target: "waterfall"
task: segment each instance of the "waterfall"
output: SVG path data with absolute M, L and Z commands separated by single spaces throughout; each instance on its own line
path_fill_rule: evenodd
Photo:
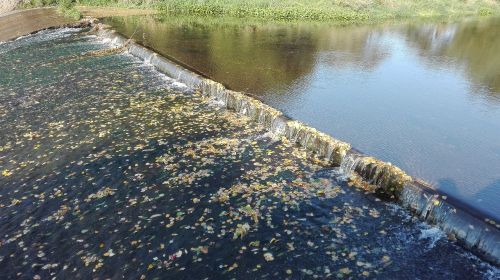
M 399 168 L 389 163 L 384 162 L 372 157 L 367 156 L 351 148 L 342 159 L 340 166 L 341 170 L 347 178 L 355 173 L 368 183 L 374 185 L 377 193 L 385 197 L 396 200 L 400 195 L 405 183 L 412 181 L 412 178 Z
M 437 225 L 447 234 L 453 236 L 466 247 L 494 263 L 499 265 L 500 247 L 500 237 L 499 228 L 485 222 L 480 218 L 479 213 L 472 213 L 468 210 L 453 204 L 443 199 L 438 192 L 418 182 L 413 182 L 406 183 L 399 198 L 399 203 L 404 207 L 408 209 L 421 219 L 431 224 Z
M 333 166 L 339 166 L 346 176 L 358 175 L 368 183 L 374 185 L 377 194 L 397 201 L 404 207 L 408 209 L 421 219 L 430 223 L 438 225 L 446 233 L 454 235 L 462 244 L 491 262 L 500 265 L 500 228 L 484 221 L 480 215 L 474 215 L 467 209 L 455 206 L 447 201 L 440 199 L 440 194 L 427 186 L 414 180 L 398 167 L 363 154 L 351 148 L 350 144 L 338 140 L 298 121 L 288 118 L 279 111 L 244 93 L 227 89 L 221 84 L 203 77 L 180 66 L 133 42 L 128 47 L 128 51 L 133 55 L 150 62 L 156 69 L 196 90 L 224 107 L 249 118 L 253 121 L 263 126 L 270 132 L 277 136 L 284 137 L 290 141 L 303 147 L 308 153 L 325 159 Z M 102 26 L 98 26 L 98 35 L 120 44 L 126 43 L 126 39 Z
M 358 154 L 350 152 L 349 151 L 342 159 L 341 166 L 340 164 L 340 169 L 345 175 L 347 177 L 351 176 L 355 170 L 360 158 Z

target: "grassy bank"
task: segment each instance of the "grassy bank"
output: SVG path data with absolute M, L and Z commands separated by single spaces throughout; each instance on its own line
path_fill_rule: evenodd
M 153 8 L 171 14 L 214 16 L 246 17 L 268 19 L 342 21 L 359 21 L 392 19 L 415 18 L 446 17 L 477 16 L 494 15 L 500 14 L 500 1 L 496 0 L 332 0 L 328 1 L 322 0 L 253 0 L 249 1 L 239 0 L 108 0 L 74 0 L 78 5 L 123 7 L 132 8 Z M 55 0 L 31 0 L 32 2 L 55 1 Z M 56 0 L 58 1 L 71 1 L 71 0 Z
M 74 19 L 81 19 L 81 14 L 75 6 L 78 1 L 76 0 L 30 0 L 28 1 L 23 1 L 21 4 L 21 8 L 35 8 L 49 6 L 57 6 L 58 12 L 62 14 L 67 17 Z
M 250 1 L 238 0 L 187 0 L 183 1 L 175 0 L 79 0 L 79 4 L 90 5 L 119 6 L 126 7 L 153 7 L 167 13 L 191 15 L 223 15 L 237 17 L 248 17 L 272 19 L 297 19 L 320 20 L 352 21 L 374 19 L 387 19 L 421 17 L 446 17 L 467 16 L 500 14 L 500 2 L 496 0 L 398 0 L 333 0 L 329 1 L 321 0 L 254 0 Z

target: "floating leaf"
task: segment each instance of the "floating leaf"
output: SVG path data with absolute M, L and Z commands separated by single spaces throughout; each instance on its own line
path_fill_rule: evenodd
M 272 253 L 268 252 L 267 252 L 265 253 L 264 254 L 264 259 L 269 262 L 272 261 L 274 261 L 274 257 Z

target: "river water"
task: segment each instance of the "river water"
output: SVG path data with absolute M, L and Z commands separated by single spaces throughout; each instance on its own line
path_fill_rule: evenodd
M 500 51 L 500 19 L 474 19 L 453 23 L 426 22 L 339 27 L 325 24 L 248 22 L 240 20 L 184 19 L 148 16 L 144 17 L 110 18 L 105 21 L 124 34 L 129 36 L 136 31 L 134 39 L 233 89 L 249 92 L 259 97 L 265 102 L 289 115 L 337 138 L 349 142 L 356 148 L 368 154 L 397 165 L 414 177 L 423 179 L 442 191 L 491 216 L 500 219 Z
M 251 279 L 262 278 L 295 279 L 360 278 L 407 279 L 417 276 L 422 279 L 459 279 L 466 275 L 470 279 L 497 278 L 500 272 L 447 239 L 440 231 L 419 222 L 394 205 L 385 203 L 344 182 L 338 169 L 325 168 L 319 161 L 305 156 L 305 152 L 284 140 L 275 139 L 261 128 L 244 118 L 226 110 L 180 83 L 158 73 L 149 65 L 125 53 L 101 52 L 112 45 L 83 30 L 60 29 L 42 32 L 0 45 L 0 267 L 1 279 L 105 279 L 109 278 L 144 279 L 167 278 L 190 279 Z

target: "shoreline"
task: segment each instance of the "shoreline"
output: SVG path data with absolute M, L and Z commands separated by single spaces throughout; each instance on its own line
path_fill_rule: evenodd
M 0 34 L 0 42 L 10 41 L 20 37 L 35 33 L 47 29 L 66 27 L 70 27 L 75 24 L 78 24 L 78 21 L 68 19 L 58 14 L 54 8 L 41 8 L 39 9 L 17 10 L 0 15 L 0 26 L 2 26 Z
M 154 2 L 148 1 L 139 1 L 134 4 L 121 2 L 88 0 L 82 0 L 80 5 L 86 5 L 98 7 L 107 7 L 143 9 L 153 9 L 162 13 L 171 15 L 233 17 L 252 19 L 279 20 L 306 20 L 342 23 L 363 23 L 390 20 L 448 18 L 458 18 L 472 16 L 485 16 L 500 15 L 500 7 L 498 3 L 480 0 L 473 3 L 467 3 L 462 1 L 452 0 L 437 1 L 432 0 L 425 2 L 403 1 L 384 2 L 370 0 L 366 1 L 354 1 L 342 0 L 331 2 L 326 2 L 318 0 L 311 1 L 306 4 L 297 0 L 288 0 L 280 2 L 265 0 L 250 2 L 240 2 L 232 0 L 183 1 L 163 0 Z
M 116 9 L 105 9 L 101 8 L 80 6 L 83 18 L 79 20 L 72 19 L 64 16 L 57 11 L 57 7 L 53 6 L 25 9 L 18 9 L 0 14 L 0 25 L 2 28 L 0 32 L 0 42 L 4 42 L 14 40 L 19 37 L 29 35 L 44 30 L 49 29 L 69 27 L 78 27 L 86 17 L 90 17 L 94 18 L 112 16 L 145 15 L 151 15 L 157 13 L 153 10 L 133 9 L 126 9 L 122 8 Z M 10 26 L 5 28 L 3 26 Z
M 483 17 L 500 16 L 500 3 L 481 0 L 470 3 L 457 0 L 447 0 L 443 1 L 431 0 L 425 3 L 401 0 L 388 3 L 373 0 L 361 1 L 352 1 L 342 0 L 331 2 L 324 2 L 320 0 L 314 0 L 306 5 L 298 0 L 288 0 L 281 2 L 276 2 L 268 0 L 264 0 L 253 2 L 240 2 L 232 0 L 209 0 L 201 2 L 193 1 L 184 1 L 164 0 L 152 1 L 140 0 L 133 3 L 107 0 L 80 0 L 77 5 L 72 6 L 71 10 L 77 11 L 86 16 L 97 17 L 157 14 L 175 16 L 234 18 L 253 20 L 282 21 L 301 21 L 322 22 L 336 24 L 369 24 L 390 21 L 425 20 L 453 20 L 471 17 Z M 52 4 L 40 4 L 33 0 L 29 0 L 21 4 L 17 9 L 34 8 L 43 6 L 50 7 L 57 7 Z
M 155 68 L 171 77 L 199 90 L 204 94 L 220 102 L 227 108 L 249 117 L 254 121 L 263 125 L 276 135 L 285 137 L 308 150 L 308 153 L 327 159 L 330 166 L 341 166 L 348 173 L 354 173 L 370 184 L 370 191 L 389 198 L 405 208 L 424 221 L 439 226 L 444 232 L 453 234 L 463 246 L 476 253 L 496 265 L 500 265 L 500 234 L 500 225 L 496 221 L 496 226 L 486 221 L 484 213 L 470 208 L 454 198 L 446 200 L 442 199 L 443 194 L 425 184 L 410 177 L 400 169 L 392 165 L 365 155 L 353 148 L 348 144 L 292 119 L 283 114 L 279 111 L 244 93 L 230 90 L 221 84 L 206 78 L 171 61 L 136 43 L 132 42 L 126 47 L 127 51 L 137 57 L 150 62 Z M 126 43 L 127 39 L 113 31 L 99 25 L 98 36 L 109 39 L 118 45 Z M 92 20 L 86 19 L 66 27 L 84 27 L 92 25 Z M 26 33 L 31 34 L 46 29 L 64 27 L 60 25 L 53 26 Z

